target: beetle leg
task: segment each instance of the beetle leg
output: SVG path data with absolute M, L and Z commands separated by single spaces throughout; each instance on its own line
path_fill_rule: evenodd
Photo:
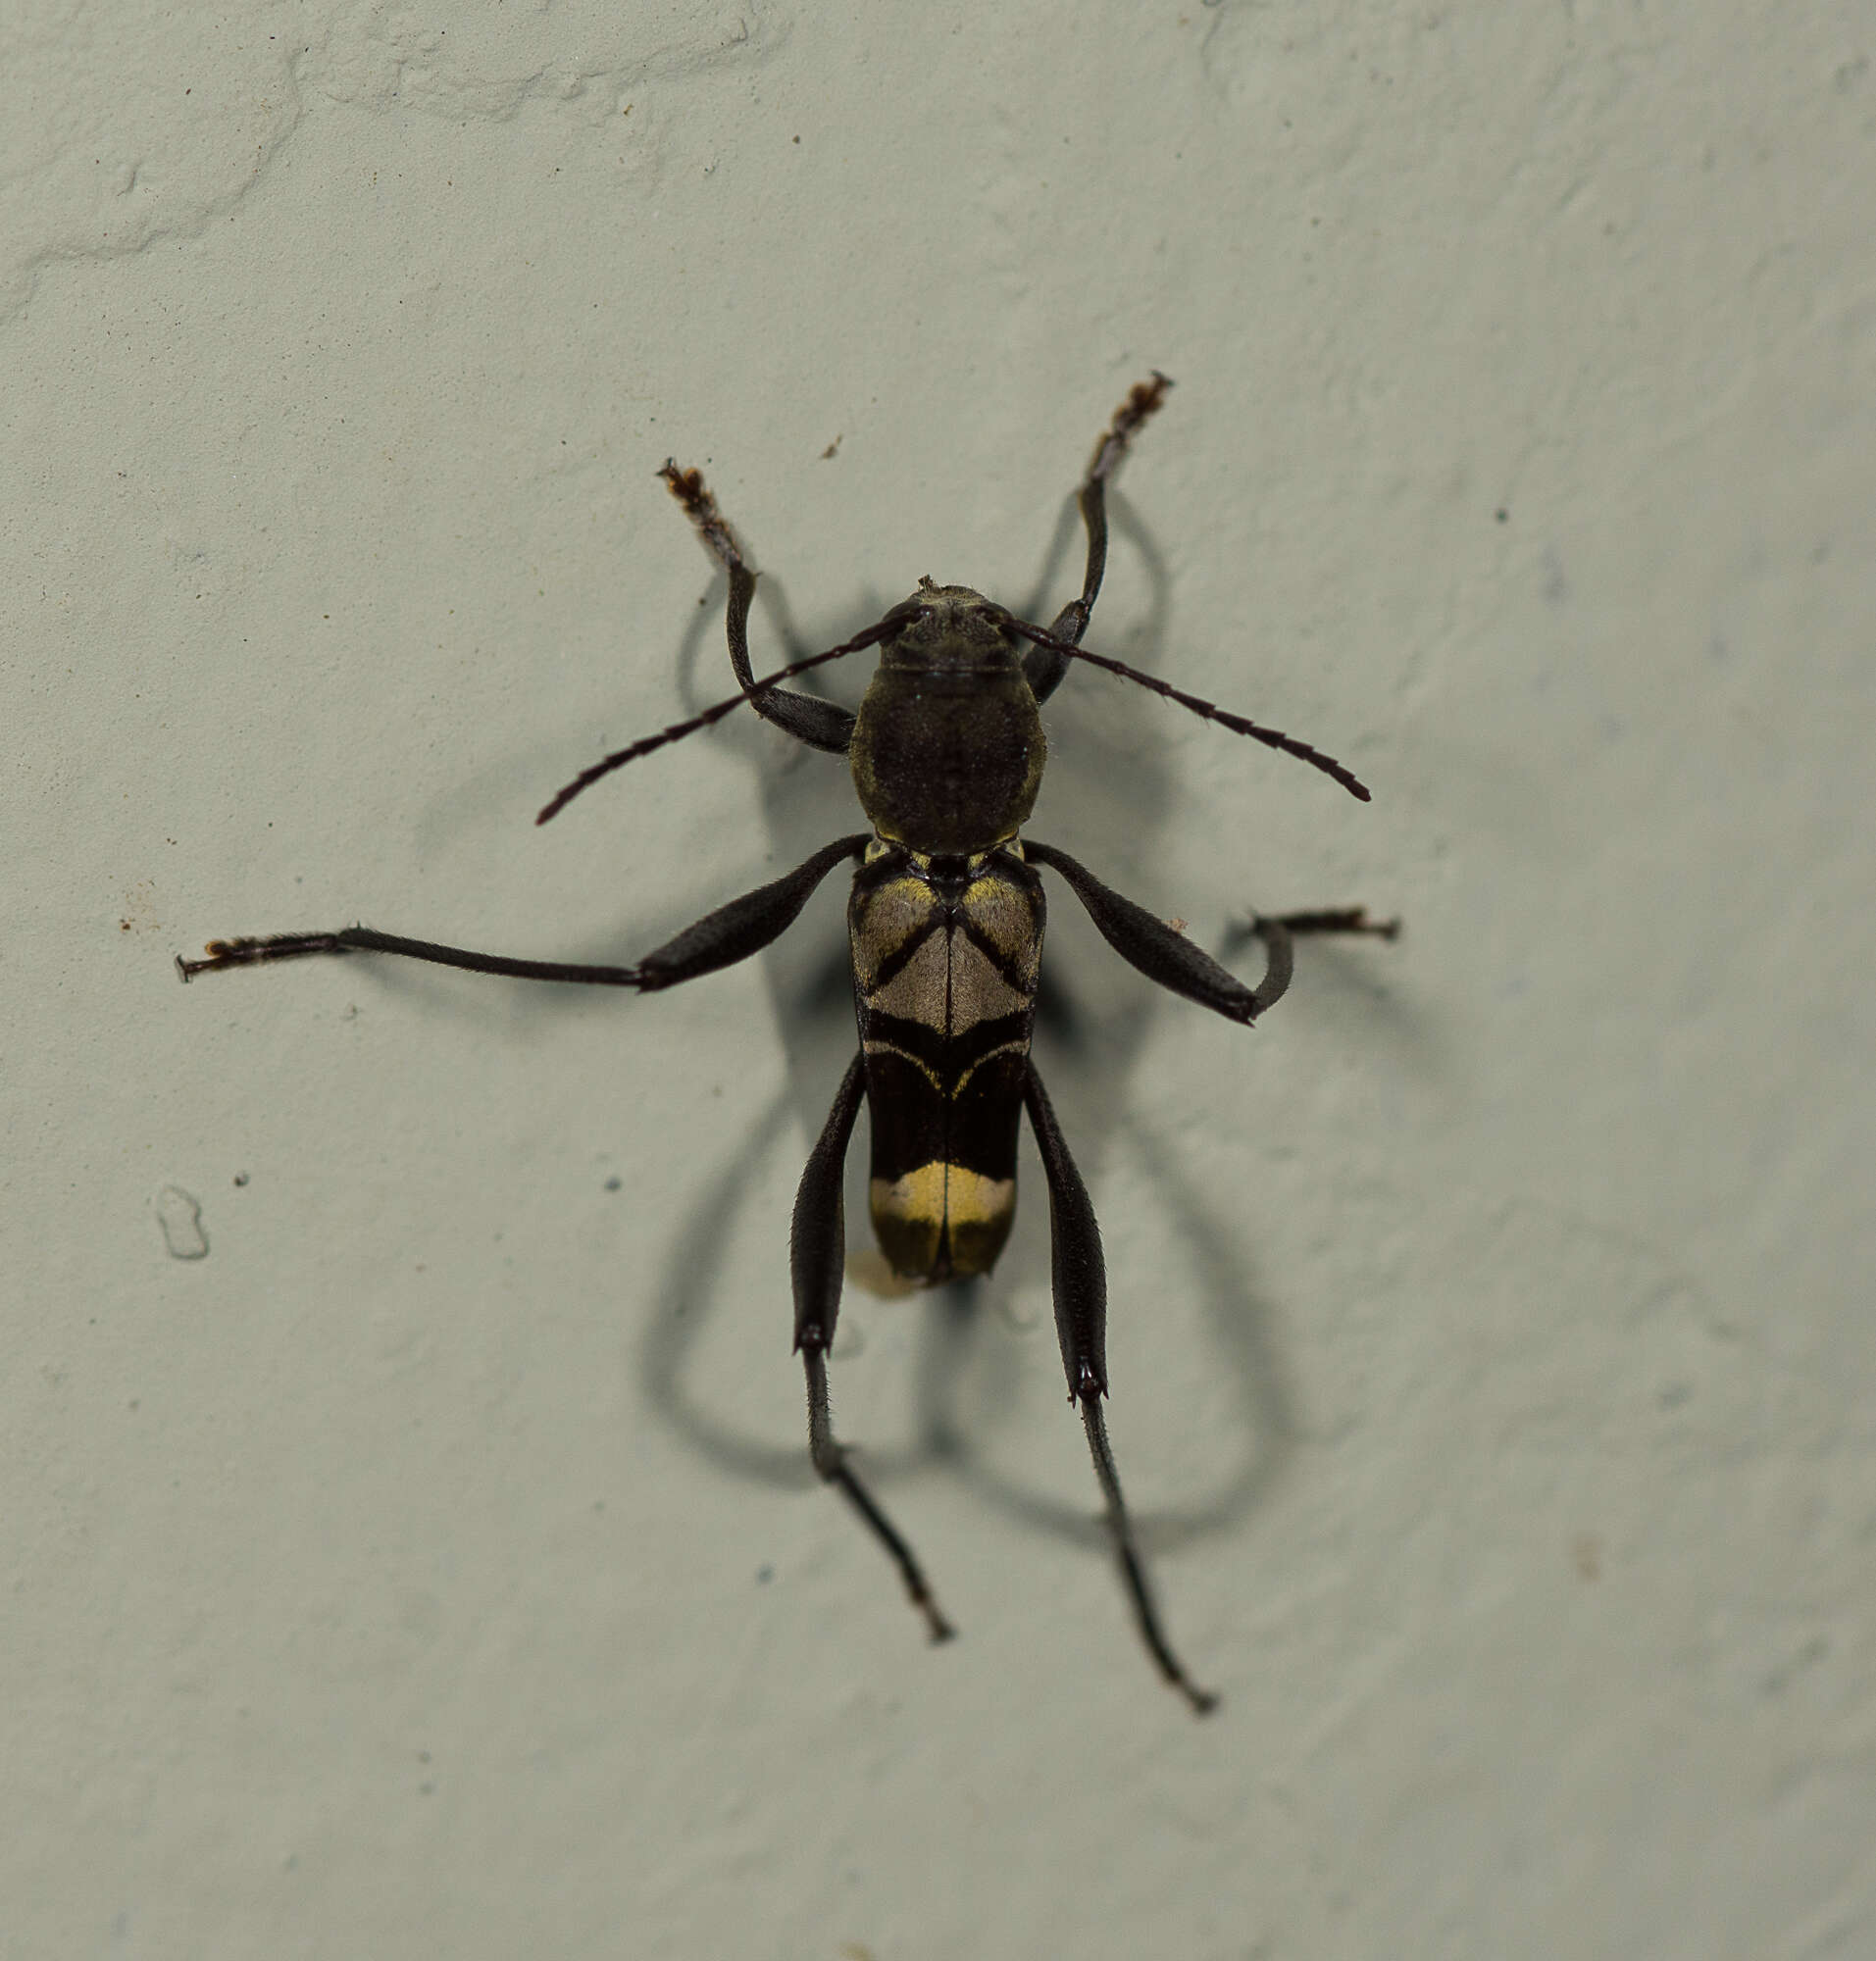
M 793 922 L 816 887 L 835 867 L 861 854 L 871 833 L 858 833 L 834 842 L 783 878 L 730 902 L 691 926 L 632 968 L 522 960 L 396 936 L 359 926 L 327 932 L 306 932 L 211 941 L 202 960 L 176 960 L 179 978 L 186 982 L 196 974 L 317 954 L 389 953 L 473 972 L 533 980 L 623 986 L 651 992 L 734 964 L 766 947 Z
M 519 978 L 636 987 L 642 983 L 637 968 L 520 960 L 393 935 L 361 926 L 330 931 L 313 931 L 211 940 L 202 959 L 175 958 L 178 976 L 185 983 L 199 974 L 314 955 L 379 951 L 474 972 Z
M 864 1091 L 864 1054 L 856 1056 L 840 1085 L 826 1124 L 804 1169 L 793 1211 L 790 1243 L 790 1263 L 795 1314 L 794 1347 L 802 1356 L 806 1376 L 810 1451 L 817 1474 L 839 1489 L 897 1566 L 911 1601 L 924 1616 L 934 1642 L 949 1639 L 954 1632 L 940 1611 L 917 1557 L 846 1463 L 846 1453 L 833 1433 L 826 1358 L 837 1319 L 845 1252 L 842 1182 L 845 1155 Z
M 1109 944 L 1145 977 L 1233 1020 L 1248 1025 L 1275 1003 L 1289 987 L 1293 964 L 1289 930 L 1281 918 L 1257 918 L 1250 930 L 1266 943 L 1267 971 L 1256 988 L 1247 987 L 1181 932 L 1099 881 L 1082 864 L 1056 849 L 1024 838 L 1025 859 L 1054 869 L 1071 886 Z
M 1399 935 L 1401 921 L 1396 917 L 1384 921 L 1369 920 L 1365 906 L 1345 907 L 1290 913 L 1276 916 L 1276 922 L 1292 935 L 1342 933 L 1367 934 L 1393 940 Z M 1247 930 L 1255 930 L 1255 918 Z
M 738 682 L 747 691 L 755 679 L 748 652 L 747 622 L 758 577 L 743 557 L 738 543 L 697 470 L 682 471 L 669 459 L 659 474 L 690 519 L 707 550 L 727 572 L 730 587 L 726 623 L 730 658 Z M 756 712 L 810 747 L 845 755 L 856 718 L 837 704 L 794 690 L 774 688 L 751 700 Z
M 1028 1073 L 1025 1099 L 1042 1160 L 1050 1199 L 1052 1284 L 1058 1334 L 1071 1398 L 1080 1409 L 1103 1500 L 1108 1531 L 1142 1639 L 1165 1680 L 1183 1694 L 1195 1714 L 1204 1715 L 1217 1705 L 1217 1695 L 1194 1684 L 1168 1641 L 1157 1611 L 1142 1557 L 1136 1542 L 1103 1420 L 1101 1401 L 1107 1390 L 1104 1346 L 1106 1284 L 1097 1222 L 1086 1186 L 1074 1163 L 1033 1062 Z
M 648 955 L 639 964 L 640 987 L 651 992 L 737 963 L 766 947 L 790 926 L 821 881 L 837 867 L 861 856 L 872 833 L 854 833 L 821 849 L 790 874 L 724 905 Z
M 1365 907 L 1348 906 L 1286 913 L 1268 917 L 1252 912 L 1247 918 L 1231 923 L 1224 936 L 1223 954 L 1230 958 L 1249 940 L 1260 937 L 1269 943 L 1276 929 L 1290 938 L 1306 935 L 1324 937 L 1334 934 L 1374 936 L 1392 941 L 1399 936 L 1402 923 L 1397 916 L 1384 920 L 1371 919 Z
M 1115 414 L 1093 452 L 1077 497 L 1087 533 L 1088 547 L 1083 592 L 1058 614 L 1049 630 L 1054 637 L 1077 645 L 1086 629 L 1103 579 L 1107 541 L 1107 529 L 1104 498 L 1106 481 L 1120 464 L 1136 431 L 1158 408 L 1172 380 L 1155 371 L 1148 382 L 1138 383 Z M 1033 644 L 1024 654 L 1024 674 L 1038 702 L 1044 700 L 1058 687 L 1069 663 L 1063 655 Z

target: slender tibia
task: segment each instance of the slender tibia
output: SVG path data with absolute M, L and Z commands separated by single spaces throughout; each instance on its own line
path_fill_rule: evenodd
M 1107 1526 L 1142 1639 L 1166 1681 L 1184 1696 L 1195 1715 L 1206 1715 L 1218 1705 L 1218 1695 L 1195 1684 L 1171 1647 L 1161 1625 L 1142 1560 L 1137 1547 L 1106 1433 L 1099 1396 L 1088 1393 L 1080 1398 L 1080 1407 L 1094 1468 L 1105 1501 Z
M 1107 1528 L 1142 1639 L 1164 1679 L 1184 1695 L 1194 1714 L 1207 1714 L 1218 1698 L 1192 1683 L 1165 1634 L 1134 1536 L 1100 1409 L 1107 1384 L 1104 1346 L 1106 1284 L 1098 1229 L 1085 1182 L 1071 1156 L 1039 1075 L 1032 1064 L 1025 1098 L 1049 1189 L 1053 1294 L 1059 1341 L 1071 1399 L 1080 1408 L 1103 1497 Z
M 897 1567 L 909 1598 L 923 1616 L 934 1643 L 951 1639 L 955 1632 L 939 1607 L 916 1554 L 846 1463 L 846 1452 L 833 1434 L 825 1351 L 805 1344 L 801 1350 L 806 1374 L 811 1456 L 816 1470 L 825 1481 L 837 1487 Z

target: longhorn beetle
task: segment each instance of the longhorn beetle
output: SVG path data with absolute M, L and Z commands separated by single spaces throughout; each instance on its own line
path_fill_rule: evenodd
M 1173 928 L 1111 889 L 1060 849 L 1018 837 L 1037 796 L 1047 750 L 1039 711 L 1078 659 L 1139 683 L 1209 721 L 1309 763 L 1364 802 L 1370 793 L 1346 768 L 1298 739 L 1242 718 L 1081 646 L 1102 579 L 1106 550 L 1105 485 L 1172 382 L 1159 373 L 1134 387 L 1097 442 L 1078 493 L 1088 545 L 1083 589 L 1043 630 L 970 588 L 921 579 L 917 591 L 852 639 L 755 679 L 746 638 L 756 576 L 699 474 L 667 461 L 660 475 L 728 577 L 727 642 L 738 693 L 585 768 L 537 813 L 543 825 L 601 777 L 713 724 L 743 703 L 807 746 L 846 757 L 870 830 L 837 839 L 784 877 L 721 907 L 629 968 L 515 959 L 393 935 L 364 927 L 209 941 L 202 959 L 177 961 L 179 977 L 319 954 L 389 953 L 478 973 L 656 991 L 740 962 L 777 939 L 835 867 L 858 861 L 847 910 L 859 1043 L 797 1188 L 790 1241 L 795 1348 L 805 1366 L 810 1454 L 818 1475 L 839 1489 L 894 1563 L 935 1642 L 952 1634 L 916 1555 L 857 1476 L 833 1432 L 827 1371 L 844 1275 L 842 1166 L 862 1100 L 871 1116 L 870 1216 L 884 1254 L 900 1277 L 928 1285 L 989 1273 L 1012 1228 L 1019 1117 L 1027 1110 L 1049 1190 L 1055 1320 L 1071 1403 L 1080 1409 L 1121 1575 L 1144 1642 L 1163 1677 L 1202 1715 L 1217 1699 L 1192 1682 L 1164 1634 L 1123 1497 L 1103 1420 L 1105 1280 L 1096 1217 L 1030 1054 L 1045 912 L 1039 866 L 1062 878 L 1114 950 L 1151 980 L 1247 1026 L 1287 990 L 1294 933 L 1394 933 L 1355 906 L 1253 920 L 1267 962 L 1259 984 L 1248 988 Z M 880 661 L 858 713 L 780 685 L 804 672 L 874 646 Z

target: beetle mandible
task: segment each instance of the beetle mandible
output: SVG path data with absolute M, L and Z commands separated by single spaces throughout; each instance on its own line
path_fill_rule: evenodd
M 1150 980 L 1249 1026 L 1287 990 L 1295 933 L 1395 933 L 1355 906 L 1254 919 L 1267 966 L 1256 986 L 1246 986 L 1171 926 L 1108 887 L 1064 851 L 1019 836 L 1036 799 L 1047 750 L 1039 710 L 1078 660 L 1137 682 L 1224 728 L 1304 760 L 1365 802 L 1370 793 L 1346 768 L 1309 745 L 1080 646 L 1102 582 L 1106 552 L 1105 485 L 1172 382 L 1158 372 L 1133 388 L 1098 440 L 1078 492 L 1088 548 L 1082 590 L 1044 630 L 970 588 L 923 579 L 914 593 L 854 638 L 756 679 L 746 638 L 756 576 L 698 472 L 667 462 L 660 474 L 728 578 L 727 639 L 737 694 L 605 757 L 564 786 L 537 815 L 544 824 L 598 779 L 714 723 L 743 703 L 807 746 L 846 757 L 870 830 L 837 839 L 787 875 L 729 903 L 630 967 L 520 960 L 393 935 L 364 927 L 209 941 L 202 959 L 176 961 L 179 977 L 319 954 L 385 953 L 490 975 L 655 991 L 735 964 L 775 941 L 836 867 L 857 862 L 847 915 L 860 1042 L 801 1178 L 790 1227 L 795 1347 L 805 1368 L 811 1462 L 822 1479 L 839 1489 L 891 1558 L 935 1641 L 953 1634 L 916 1555 L 854 1471 L 833 1431 L 826 1361 L 838 1315 L 845 1252 L 841 1169 L 862 1101 L 871 1113 L 871 1220 L 883 1252 L 900 1277 L 928 1285 L 989 1272 L 1013 1223 L 1019 1121 L 1027 1112 L 1049 1192 L 1054 1313 L 1070 1399 L 1082 1416 L 1118 1565 L 1142 1638 L 1161 1674 L 1202 1715 L 1217 1698 L 1192 1681 L 1166 1635 L 1130 1521 L 1104 1424 L 1106 1284 L 1095 1214 L 1030 1054 L 1046 908 L 1038 866 L 1061 877 L 1113 949 Z M 858 713 L 780 683 L 870 646 L 881 655 Z

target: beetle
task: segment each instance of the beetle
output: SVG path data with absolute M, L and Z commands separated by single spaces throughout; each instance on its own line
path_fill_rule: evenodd
M 1078 491 L 1088 547 L 1082 591 L 1042 629 L 971 588 L 921 579 L 917 590 L 854 638 L 756 679 L 746 634 L 757 577 L 699 473 L 668 461 L 659 474 L 729 580 L 726 641 L 738 691 L 709 709 L 609 754 L 572 779 L 536 815 L 544 825 L 599 779 L 711 725 L 744 703 L 807 747 L 845 757 L 869 830 L 837 839 L 790 873 L 716 910 L 631 967 L 513 959 L 355 927 L 209 941 L 202 959 L 176 959 L 179 978 L 313 955 L 392 954 L 482 974 L 655 992 L 735 964 L 777 940 L 833 870 L 854 865 L 847 920 L 859 1042 L 799 1182 L 789 1236 L 795 1346 L 805 1369 L 810 1456 L 818 1476 L 839 1490 L 891 1559 L 935 1642 L 953 1634 L 917 1556 L 854 1471 L 833 1431 L 826 1361 L 840 1304 L 844 1261 L 843 1164 L 862 1102 L 871 1116 L 870 1218 L 883 1253 L 899 1277 L 925 1286 L 988 1274 L 1006 1241 L 1014 1215 L 1019 1126 L 1027 1114 L 1049 1194 L 1054 1314 L 1070 1401 L 1081 1414 L 1123 1584 L 1144 1643 L 1163 1678 L 1201 1715 L 1218 1699 L 1192 1680 L 1166 1635 L 1124 1499 L 1104 1422 L 1106 1283 L 1095 1213 L 1030 1053 L 1046 911 L 1039 867 L 1059 875 L 1115 951 L 1151 980 L 1239 1024 L 1252 1025 L 1289 987 L 1297 933 L 1394 934 L 1398 928 L 1352 906 L 1252 919 L 1266 971 L 1248 987 L 1171 926 L 1104 884 L 1067 853 L 1019 834 L 1036 799 L 1047 752 L 1039 711 L 1077 660 L 1137 682 L 1219 726 L 1304 760 L 1365 803 L 1371 793 L 1344 766 L 1309 745 L 1081 646 L 1103 578 L 1106 551 L 1105 486 L 1172 383 L 1158 372 L 1132 388 L 1098 440 Z M 857 713 L 781 683 L 874 646 L 880 661 Z

